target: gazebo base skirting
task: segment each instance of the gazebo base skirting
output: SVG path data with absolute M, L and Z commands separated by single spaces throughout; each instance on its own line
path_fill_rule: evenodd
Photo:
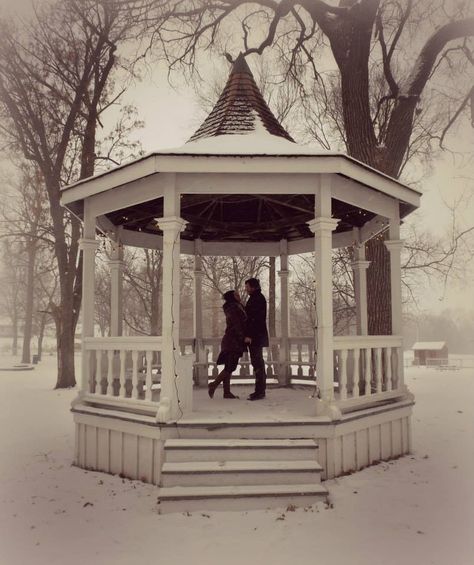
M 160 423 L 151 415 L 97 405 L 78 399 L 72 408 L 76 432 L 75 464 L 81 468 L 109 473 L 162 486 L 162 471 L 168 460 L 166 447 L 177 440 L 185 442 L 181 464 L 187 466 L 189 476 L 199 477 L 204 471 L 200 468 L 193 470 L 192 462 L 201 459 L 195 446 L 207 449 L 214 444 L 219 447 L 217 458 L 221 467 L 229 463 L 227 456 L 239 441 L 258 440 L 256 445 L 251 444 L 255 454 L 251 459 L 269 459 L 258 452 L 258 442 L 314 440 L 316 450 L 310 458 L 321 466 L 320 478 L 328 479 L 355 472 L 370 465 L 397 458 L 411 451 L 411 419 L 413 399 L 408 396 L 340 415 L 340 419 L 331 421 L 327 416 L 299 416 L 286 410 L 275 411 L 270 404 L 266 411 L 252 403 L 252 412 L 242 413 L 237 404 L 246 401 L 233 401 L 225 406 L 225 420 L 218 415 L 213 418 L 208 411 L 195 411 L 172 423 Z M 295 391 L 308 399 L 308 389 Z M 295 460 L 308 457 L 298 457 L 297 448 L 290 459 Z M 270 390 L 266 402 L 270 403 L 273 391 Z M 278 449 L 288 444 L 274 444 Z M 239 459 L 249 459 L 240 455 Z

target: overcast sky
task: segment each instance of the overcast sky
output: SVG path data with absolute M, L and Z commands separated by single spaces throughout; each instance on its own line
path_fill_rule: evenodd
M 179 89 L 172 89 L 167 83 L 165 67 L 155 66 L 143 77 L 142 81 L 135 84 L 125 94 L 124 100 L 133 103 L 138 109 L 140 119 L 144 120 L 145 126 L 137 136 L 146 152 L 165 147 L 176 147 L 182 145 L 197 128 L 203 116 L 202 112 L 191 88 L 182 85 Z M 435 163 L 431 174 L 422 179 L 421 188 L 424 192 L 421 209 L 411 221 L 415 221 L 426 230 L 430 231 L 434 237 L 449 228 L 450 214 L 444 202 L 451 203 L 464 196 L 463 205 L 459 207 L 460 225 L 474 224 L 474 129 L 466 123 L 457 134 L 454 147 L 465 155 L 456 157 L 448 153 L 440 156 Z M 451 282 L 446 291 L 439 285 L 433 282 L 423 289 L 423 297 L 420 303 L 421 308 L 438 311 L 448 307 L 474 309 L 473 288 L 474 270 L 472 266 L 463 282 Z M 0 7 L 6 10 L 11 9 L 25 11 L 31 4 L 31 0 L 0 0 Z M 248 62 L 252 68 L 252 59 Z

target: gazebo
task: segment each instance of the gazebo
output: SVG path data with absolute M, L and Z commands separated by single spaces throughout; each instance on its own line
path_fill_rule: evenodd
M 215 507 L 226 507 L 230 500 L 243 505 L 268 505 L 271 501 L 313 499 L 326 493 L 318 482 L 410 452 L 410 421 L 413 398 L 404 383 L 401 310 L 400 219 L 418 207 L 421 193 L 344 154 L 313 149 L 296 144 L 268 108 L 242 55 L 238 57 L 216 106 L 190 140 L 179 149 L 159 151 L 62 189 L 62 204 L 82 219 L 84 226 L 81 244 L 83 255 L 82 368 L 81 389 L 72 407 L 76 429 L 75 463 L 80 467 L 119 474 L 159 485 L 162 507 L 190 509 L 213 500 Z M 280 337 L 272 344 L 280 350 L 277 361 L 269 357 L 269 368 L 282 386 L 290 382 L 295 361 L 291 356 L 292 343 L 314 355 L 318 395 L 305 396 L 305 413 L 273 412 L 271 400 L 255 404 L 244 418 L 234 404 L 217 418 L 200 410 L 212 362 L 207 354 L 214 341 L 205 334 L 201 315 L 202 256 L 279 256 L 281 311 Z M 122 295 L 123 245 L 163 250 L 162 336 L 122 336 Z M 368 336 L 365 243 L 388 228 L 389 238 L 385 243 L 390 254 L 392 335 Z M 314 252 L 317 320 L 316 338 L 289 335 L 288 256 L 306 252 Z M 357 319 L 357 335 L 333 336 L 332 248 L 352 247 Z M 94 273 L 98 231 L 113 241 L 113 256 L 110 262 L 111 290 L 111 337 L 94 337 Z M 180 253 L 194 256 L 194 340 L 180 340 Z

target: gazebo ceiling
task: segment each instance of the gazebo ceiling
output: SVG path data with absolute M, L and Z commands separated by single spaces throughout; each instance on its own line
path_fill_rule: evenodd
M 225 195 L 201 194 L 203 195 L 182 195 L 181 200 L 181 215 L 188 223 L 182 235 L 182 239 L 193 240 L 199 238 L 205 241 L 278 241 L 285 238 L 290 241 L 314 237 L 307 224 L 315 217 L 314 196 L 297 194 L 277 195 L 259 194 Z M 163 197 L 107 214 L 107 218 L 115 225 L 130 230 L 161 235 L 156 219 L 163 216 Z M 350 231 L 353 227 L 361 227 L 368 221 L 373 218 L 375 214 L 333 199 L 332 204 L 332 215 L 340 220 L 336 232 Z

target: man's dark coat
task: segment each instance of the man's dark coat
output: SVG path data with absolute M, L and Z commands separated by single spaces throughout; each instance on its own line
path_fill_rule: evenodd
M 269 339 L 266 321 L 267 311 L 267 302 L 260 290 L 255 290 L 249 297 L 246 304 L 245 309 L 247 316 L 246 333 L 246 337 L 250 337 L 252 341 L 251 345 L 257 347 L 269 347 Z

